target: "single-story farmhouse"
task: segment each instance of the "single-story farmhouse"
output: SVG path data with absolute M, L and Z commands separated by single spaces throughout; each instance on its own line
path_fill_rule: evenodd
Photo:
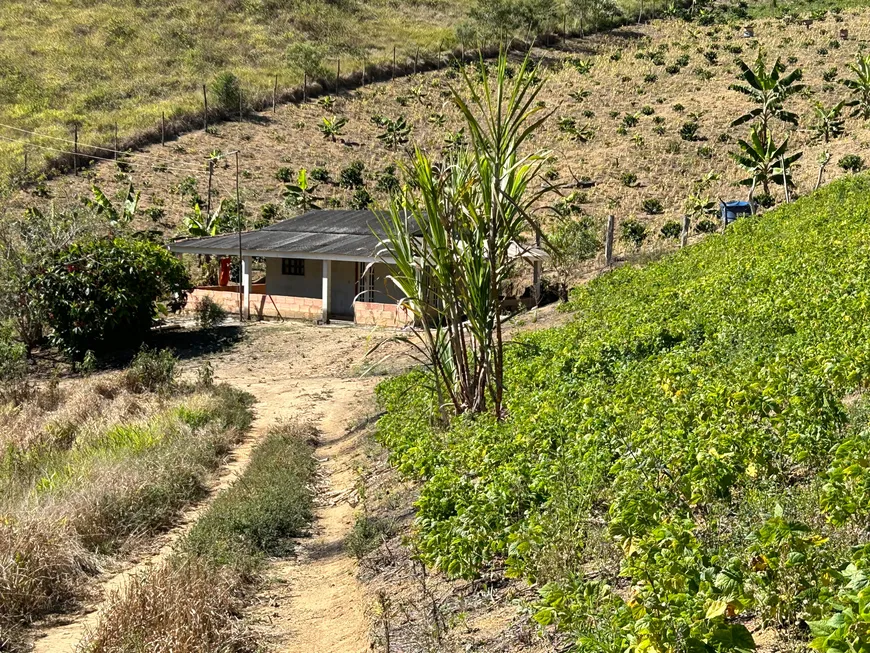
M 241 307 L 244 317 L 314 319 L 325 323 L 333 319 L 353 321 L 358 324 L 401 328 L 412 320 L 399 304 L 398 290 L 387 283 L 387 266 L 376 257 L 383 232 L 377 213 L 366 210 L 315 210 L 255 231 L 178 241 L 169 245 L 173 253 L 241 257 L 241 285 L 196 287 L 189 299 L 190 308 L 207 296 L 229 311 L 238 313 Z M 547 255 L 537 247 L 526 248 L 517 246 L 516 255 L 532 264 L 536 279 L 540 279 L 540 265 Z M 252 283 L 252 259 L 261 256 L 265 261 L 265 279 Z

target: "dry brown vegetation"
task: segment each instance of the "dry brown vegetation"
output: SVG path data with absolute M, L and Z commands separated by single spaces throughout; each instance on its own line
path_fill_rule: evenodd
M 166 380 L 152 391 L 131 390 L 130 372 L 68 381 L 31 391 L 31 397 L 18 405 L 5 405 L 0 420 L 4 457 L 0 463 L 0 628 L 9 633 L 0 637 L 0 650 L 13 646 L 15 629 L 45 615 L 70 609 L 93 592 L 92 576 L 140 544 L 145 538 L 170 524 L 183 506 L 203 495 L 208 475 L 220 462 L 250 423 L 250 396 L 219 386 L 193 388 Z
M 596 184 L 573 198 L 580 211 L 599 219 L 612 212 L 620 220 L 636 217 L 652 226 L 645 248 L 657 249 L 665 243 L 656 232 L 665 221 L 681 216 L 696 181 L 711 171 L 721 176 L 708 190 L 709 198 L 745 199 L 747 190 L 734 184 L 745 176 L 731 158 L 737 138 L 746 138 L 749 128 L 728 125 L 748 107 L 743 96 L 727 89 L 736 79 L 735 57 L 751 62 L 760 47 L 771 61 L 778 56 L 789 68 L 802 67 L 809 91 L 788 101 L 801 120 L 798 130 L 777 122 L 777 139 L 791 133 L 791 148 L 805 151 L 795 176 L 798 194 L 811 192 L 818 174 L 817 157 L 827 149 L 831 154 L 824 181 L 846 174 L 836 164 L 843 155 L 865 153 L 870 133 L 860 119 L 846 119 L 846 135 L 827 144 L 815 141 L 810 130 L 815 102 L 829 106 L 846 97 L 848 91 L 834 79 L 850 75 L 846 68 L 870 34 L 868 13 L 854 10 L 805 25 L 776 19 L 754 21 L 756 39 L 742 38 L 740 24 L 701 27 L 693 23 L 662 21 L 568 42 L 562 50 L 534 50 L 545 64 L 543 101 L 554 113 L 535 144 L 552 150 L 551 175 L 557 183 L 573 185 L 574 177 L 591 179 Z M 157 209 L 140 217 L 140 226 L 162 229 L 167 237 L 183 233 L 180 222 L 189 209 L 189 199 L 178 192 L 188 184 L 206 197 L 205 163 L 210 152 L 241 150 L 241 193 L 250 226 L 261 219 L 263 205 L 282 206 L 283 183 L 276 178 L 277 171 L 324 168 L 330 181 L 314 184 L 319 205 L 348 206 L 355 191 L 338 186 L 340 171 L 353 161 L 362 161 L 367 190 L 381 203 L 388 195 L 378 190 L 379 177 L 391 162 L 404 162 L 413 143 L 437 151 L 461 123 L 448 97 L 456 72 L 442 70 L 369 86 L 337 96 L 329 107 L 321 99 L 284 107 L 245 123 L 229 122 L 218 125 L 212 135 L 200 131 L 181 136 L 164 148 L 156 146 L 129 157 L 127 165 L 100 164 L 80 178 L 64 177 L 48 184 L 48 192 L 55 201 L 66 202 L 88 194 L 92 182 L 113 193 L 123 191 L 131 180 L 143 193 L 143 207 Z M 373 116 L 404 117 L 412 127 L 409 143 L 391 149 L 377 137 L 384 131 L 372 121 Z M 213 201 L 234 198 L 235 172 L 230 160 L 217 167 Z M 323 118 L 335 115 L 348 118 L 342 135 L 333 141 L 319 133 Z M 574 118 L 578 127 L 588 124 L 594 135 L 584 143 L 559 129 L 561 118 Z M 699 141 L 684 141 L 678 133 L 684 123 L 697 121 Z M 17 207 L 46 200 L 20 193 L 10 203 Z M 663 212 L 650 215 L 644 212 L 644 200 L 659 200 Z M 665 67 L 686 56 L 689 62 L 671 75 Z M 592 63 L 588 73 L 577 70 L 580 60 Z M 659 52 L 665 65 L 657 65 L 648 56 Z M 848 39 L 838 37 L 841 27 L 849 30 Z

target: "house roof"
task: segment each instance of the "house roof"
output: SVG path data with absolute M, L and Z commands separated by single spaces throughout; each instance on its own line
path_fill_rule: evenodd
M 315 210 L 255 231 L 236 233 L 204 238 L 189 239 L 172 243 L 169 250 L 179 253 L 226 255 L 238 255 L 241 241 L 242 256 L 255 256 L 365 261 L 374 261 L 383 234 L 378 212 L 366 210 Z
M 255 231 L 228 234 L 211 237 L 181 240 L 170 244 L 170 251 L 177 253 L 220 255 L 238 255 L 241 246 L 242 256 L 343 260 L 368 262 L 375 261 L 381 240 L 385 236 L 379 218 L 384 213 L 368 210 L 315 210 Z M 520 245 L 515 243 L 511 247 L 511 256 L 532 261 L 542 261 L 548 256 L 540 247 Z

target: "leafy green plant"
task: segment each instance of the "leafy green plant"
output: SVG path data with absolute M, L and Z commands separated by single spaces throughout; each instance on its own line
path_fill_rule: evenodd
M 844 105 L 852 108 L 851 115 L 866 120 L 870 119 L 870 54 L 866 55 L 859 55 L 856 62 L 848 66 L 854 76 L 852 79 L 845 79 L 841 81 L 851 92 L 852 98 Z
M 852 154 L 847 154 L 840 158 L 838 162 L 839 167 L 848 172 L 857 173 L 864 169 L 865 166 L 864 159 L 858 155 Z
M 801 69 L 796 69 L 784 77 L 785 67 L 778 58 L 768 71 L 763 56 L 760 51 L 752 68 L 740 59 L 736 62 L 746 84 L 741 85 L 733 84 L 729 88 L 747 96 L 758 106 L 734 120 L 730 125 L 737 126 L 758 120 L 760 139 L 765 142 L 770 131 L 770 121 L 774 118 L 796 125 L 798 121 L 797 115 L 784 109 L 784 103 L 789 97 L 803 90 L 806 86 L 801 84 L 802 74 Z
M 682 140 L 689 141 L 691 142 L 700 140 L 699 132 L 700 126 L 697 121 L 692 120 L 682 124 L 678 132 Z
M 678 222 L 674 220 L 669 220 L 660 228 L 660 237 L 667 239 L 675 239 L 679 238 L 682 232 L 682 225 Z
M 638 179 L 636 174 L 631 172 L 625 172 L 620 176 L 620 180 L 623 185 L 629 187 L 635 187 L 638 183 Z
M 294 172 L 291 168 L 287 167 L 280 167 L 275 174 L 275 178 L 279 181 L 286 183 L 291 183 L 294 178 Z
M 210 90 L 216 101 L 218 107 L 225 111 L 237 114 L 240 110 L 242 100 L 240 79 L 230 72 L 226 71 L 218 74 L 212 82 Z
M 383 129 L 382 133 L 378 135 L 378 139 L 386 145 L 390 149 L 395 149 L 408 142 L 412 129 L 403 116 L 393 119 L 382 117 L 377 117 L 376 124 Z
M 827 143 L 832 139 L 838 138 L 844 134 L 844 125 L 845 121 L 842 115 L 842 109 L 845 103 L 841 101 L 831 107 L 826 109 L 822 104 L 818 103 L 813 106 L 816 117 L 816 119 L 812 126 L 816 138 L 820 139 Z
M 92 198 L 88 200 L 88 206 L 100 217 L 107 220 L 112 227 L 119 227 L 127 225 L 132 221 L 138 210 L 140 191 L 134 191 L 132 182 L 127 188 L 123 201 L 120 206 L 116 206 L 97 185 L 92 186 Z
M 788 145 L 788 137 L 779 146 L 774 143 L 772 136 L 768 133 L 765 141 L 762 138 L 760 126 L 754 126 L 750 136 L 750 141 L 738 140 L 738 145 L 741 151 L 733 156 L 736 161 L 750 176 L 740 181 L 740 184 L 755 187 L 760 184 L 765 194 L 770 195 L 770 183 L 781 185 L 792 185 L 791 174 L 791 166 L 802 157 L 802 152 L 787 155 Z
M 332 142 L 336 142 L 337 138 L 344 134 L 344 128 L 347 124 L 348 120 L 346 117 L 338 117 L 334 116 L 331 118 L 324 117 L 318 127 L 325 138 L 329 138 Z
M 199 299 L 194 309 L 195 319 L 198 326 L 203 329 L 210 329 L 222 323 L 227 318 L 227 311 L 219 304 L 209 297 L 206 296 Z
M 143 347 L 135 357 L 124 374 L 123 381 L 125 387 L 134 392 L 157 392 L 169 390 L 175 382 L 177 375 L 177 359 L 168 348 L 156 351 Z
M 314 194 L 316 187 L 311 185 L 308 180 L 307 170 L 303 168 L 298 172 L 296 185 L 291 184 L 285 185 L 284 194 L 285 203 L 290 207 L 303 212 L 319 209 L 318 203 L 322 198 Z
M 187 232 L 190 236 L 198 238 L 214 236 L 218 234 L 226 225 L 224 211 L 224 203 L 222 200 L 215 209 L 210 213 L 202 210 L 199 203 L 194 205 L 191 213 L 184 217 L 184 226 Z
M 41 272 L 31 280 L 52 330 L 51 340 L 72 358 L 80 360 L 89 349 L 98 352 L 120 346 L 137 345 L 143 341 L 161 307 L 159 302 L 165 301 L 173 308 L 181 307 L 191 286 L 183 265 L 162 246 L 145 240 L 116 238 L 92 240 L 73 244 L 55 253 Z
M 648 236 L 648 232 L 646 226 L 638 220 L 633 219 L 629 219 L 622 222 L 620 226 L 621 232 L 620 238 L 624 242 L 631 245 L 637 250 L 642 246 Z
M 656 215 L 660 214 L 664 212 L 664 207 L 662 203 L 659 199 L 655 198 L 647 198 L 642 201 L 642 207 L 644 212 L 650 215 Z
M 365 183 L 363 178 L 363 174 L 365 167 L 362 161 L 354 161 L 340 171 L 339 178 L 339 186 L 343 188 L 354 189 L 363 187 Z

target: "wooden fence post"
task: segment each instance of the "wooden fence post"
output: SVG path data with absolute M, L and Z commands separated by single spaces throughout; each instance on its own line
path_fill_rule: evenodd
M 680 240 L 680 247 L 683 248 L 687 247 L 690 227 L 690 218 L 687 214 L 683 218 L 683 222 Z
M 165 146 L 165 111 L 163 111 L 161 117 L 161 146 Z
M 113 157 L 116 161 L 119 148 L 118 133 L 118 125 L 115 121 L 114 128 L 114 148 Z
M 613 260 L 613 247 L 615 223 L 615 219 L 613 215 L 608 215 L 607 217 L 605 239 L 605 263 L 607 267 L 611 267 Z
M 23 155 L 24 153 L 24 175 L 26 176 L 28 172 L 28 152 L 25 148 Z
M 74 126 L 74 152 L 73 159 L 74 171 L 74 175 L 78 176 L 78 126 L 76 123 Z
M 278 76 L 276 73 L 275 77 L 273 89 L 273 98 L 272 109 L 273 115 L 276 111 L 277 97 Z
M 340 57 L 337 60 L 337 68 L 335 88 L 337 94 L 340 88 L 341 68 L 341 62 Z
M 364 55 L 362 65 L 362 79 L 361 86 L 364 87 L 366 83 L 366 73 L 367 63 L 367 59 Z
M 239 123 L 243 122 L 243 92 L 240 86 L 239 91 Z
M 303 101 L 307 101 L 307 94 L 308 76 L 307 72 L 305 72 L 303 78 Z
M 413 73 L 416 74 L 418 69 L 419 51 L 419 46 L 417 46 L 415 52 L 414 64 Z
M 203 92 L 204 108 L 203 119 L 204 117 L 204 131 L 208 131 L 208 110 L 207 91 L 206 86 L 204 83 L 202 87 Z
M 392 68 L 391 79 L 395 79 L 396 70 L 397 62 L 397 48 L 394 44 L 393 53 L 393 63 Z

